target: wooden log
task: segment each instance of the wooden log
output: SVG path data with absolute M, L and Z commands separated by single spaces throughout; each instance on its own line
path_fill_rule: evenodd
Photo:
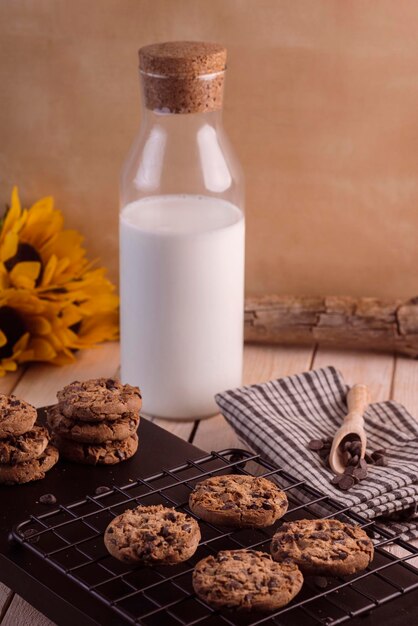
M 314 344 L 338 348 L 347 348 L 394 352 L 418 358 L 418 296 L 408 301 L 396 300 L 383 300 L 368 297 L 356 298 L 344 296 L 304 297 L 271 295 L 262 297 L 250 297 L 245 300 L 245 338 L 247 342 L 309 345 Z

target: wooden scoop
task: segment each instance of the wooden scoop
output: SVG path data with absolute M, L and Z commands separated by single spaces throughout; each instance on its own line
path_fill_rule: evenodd
M 347 396 L 348 414 L 344 419 L 343 424 L 335 434 L 332 445 L 329 458 L 329 463 L 332 470 L 337 474 L 343 474 L 345 467 L 342 460 L 342 451 L 340 448 L 341 441 L 348 435 L 356 435 L 361 441 L 361 458 L 364 458 L 365 454 L 367 441 L 364 429 L 364 422 L 363 415 L 370 401 L 368 388 L 364 385 L 360 384 L 356 384 L 350 390 Z

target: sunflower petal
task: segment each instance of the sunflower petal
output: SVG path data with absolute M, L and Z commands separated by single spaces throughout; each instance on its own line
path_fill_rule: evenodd
M 39 262 L 27 261 L 22 261 L 24 262 L 17 263 L 10 272 L 10 279 L 13 285 L 18 288 L 29 289 L 33 289 L 35 285 L 35 282 L 38 277 L 41 270 L 41 265 Z
M 17 186 L 14 186 L 12 192 L 11 200 L 11 204 L 9 209 L 6 214 L 2 227 L 2 235 L 1 239 L 9 232 L 21 215 L 21 206 Z
M 2 242 L 0 248 L 0 261 L 4 262 L 11 258 L 15 256 L 17 252 L 19 240 L 18 234 L 13 232 L 7 233 Z

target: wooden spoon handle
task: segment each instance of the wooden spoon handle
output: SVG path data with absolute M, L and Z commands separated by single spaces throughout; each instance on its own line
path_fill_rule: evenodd
M 348 407 L 349 415 L 354 413 L 362 416 L 366 409 L 370 401 L 370 397 L 368 389 L 366 385 L 360 384 L 355 384 L 350 390 L 347 396 L 347 403 Z

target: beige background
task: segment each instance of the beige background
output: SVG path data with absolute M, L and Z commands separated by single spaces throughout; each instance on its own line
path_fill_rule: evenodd
M 0 0 L 0 202 L 7 203 L 12 183 L 18 183 L 25 203 L 51 193 L 67 216 L 67 225 L 83 230 L 92 256 L 99 255 L 115 279 L 117 271 L 118 174 L 139 122 L 139 94 L 137 74 L 137 48 L 147 43 L 173 39 L 207 39 L 225 43 L 230 51 L 225 121 L 247 175 L 247 293 L 343 294 L 405 297 L 418 294 L 418 3 L 414 0 L 137 0 Z

